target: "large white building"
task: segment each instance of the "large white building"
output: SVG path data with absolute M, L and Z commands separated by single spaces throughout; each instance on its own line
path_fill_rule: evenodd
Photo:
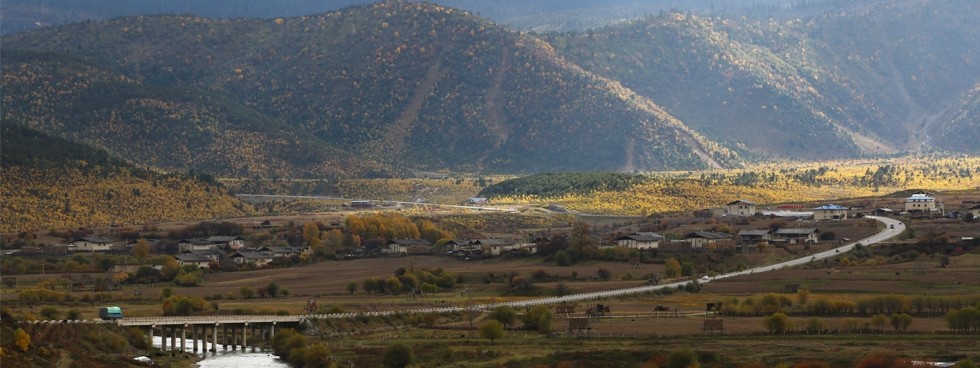
M 919 194 L 914 194 L 906 199 L 905 208 L 905 212 L 917 212 L 921 211 L 928 212 L 936 211 L 936 198 L 923 193 L 917 193 Z
M 842 220 L 847 218 L 847 214 L 848 208 L 833 204 L 828 204 L 813 209 L 813 216 L 814 220 Z

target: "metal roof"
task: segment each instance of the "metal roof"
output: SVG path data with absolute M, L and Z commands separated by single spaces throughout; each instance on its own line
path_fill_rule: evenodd
M 783 228 L 777 230 L 775 234 L 784 235 L 805 235 L 815 233 L 818 231 L 814 228 Z
M 848 210 L 846 209 L 848 208 L 833 204 L 829 204 L 814 208 L 814 210 L 822 210 L 826 211 L 839 210 Z

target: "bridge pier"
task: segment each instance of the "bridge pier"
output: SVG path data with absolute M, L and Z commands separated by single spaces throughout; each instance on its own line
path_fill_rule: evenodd
M 261 325 L 255 326 L 257 325 L 253 325 L 251 328 L 251 335 L 253 339 L 257 338 L 261 340 L 263 335 L 262 332 L 263 328 Z M 257 348 L 253 342 L 253 344 L 250 351 L 255 352 Z
M 171 330 L 170 336 L 171 338 L 171 350 L 176 350 L 176 341 L 177 331 L 176 327 L 172 326 L 170 330 Z
M 223 350 L 227 351 L 228 349 L 228 326 L 223 324 L 222 329 L 222 340 Z
M 148 339 L 149 337 L 148 351 L 152 349 L 152 346 L 154 333 L 153 331 L 156 325 L 150 325 L 149 329 L 148 330 Z
M 248 324 L 249 323 L 245 323 L 242 327 L 242 343 L 241 347 L 243 352 L 246 351 L 247 347 Z
M 213 353 L 216 353 L 217 349 L 218 341 L 218 325 L 217 323 L 213 326 L 212 331 L 212 337 L 211 350 L 209 350 Z
M 186 325 L 180 327 L 180 343 L 181 347 L 180 352 L 186 351 Z
M 191 325 L 192 341 L 192 349 L 194 353 L 198 353 L 198 335 L 197 333 L 198 329 L 197 325 Z

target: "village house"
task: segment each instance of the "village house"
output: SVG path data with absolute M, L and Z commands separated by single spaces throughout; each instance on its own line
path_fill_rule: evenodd
M 243 251 L 245 250 L 236 252 L 230 256 L 230 259 L 238 265 L 246 265 L 250 264 L 258 267 L 263 266 L 271 262 L 275 258 L 272 254 L 267 252 Z
M 729 240 L 734 239 L 732 235 L 726 233 L 706 231 L 696 231 L 694 232 L 683 235 L 682 239 L 687 241 L 692 249 L 697 249 L 702 248 L 709 244 L 713 244 L 719 241 Z
M 813 216 L 814 220 L 842 220 L 847 218 L 848 208 L 833 204 L 828 204 L 813 209 Z
M 426 249 L 425 253 L 431 252 L 431 243 L 423 239 L 392 239 L 387 242 L 383 251 L 383 253 L 390 255 L 400 255 L 409 254 L 411 250 L 414 254 L 418 254 L 422 249 Z
M 183 254 L 192 254 L 206 257 L 213 261 L 219 261 L 225 253 L 215 249 L 208 249 L 206 250 L 199 250 L 195 251 L 193 250 L 189 250 L 181 252 Z
M 263 252 L 272 254 L 275 257 L 290 257 L 294 255 L 299 255 L 307 252 L 308 248 L 302 247 L 262 247 L 258 249 L 258 252 Z
M 755 244 L 769 241 L 773 239 L 771 230 L 767 229 L 751 230 L 740 230 L 736 236 L 736 240 L 737 244 Z
M 781 228 L 776 231 L 775 236 L 776 240 L 786 241 L 792 244 L 807 243 L 812 243 L 817 242 L 818 238 L 817 239 L 818 230 L 814 228 Z
M 975 219 L 980 219 L 980 205 L 977 205 L 968 209 L 968 212 L 972 214 Z
M 145 240 L 149 246 L 152 251 L 158 251 L 161 247 L 161 241 L 158 239 L 134 239 L 128 240 L 125 244 L 125 249 L 130 250 L 141 240 Z
M 755 215 L 756 211 L 756 205 L 755 203 L 743 200 L 737 200 L 726 205 L 726 215 L 731 216 L 751 216 Z
M 651 232 L 640 232 L 622 236 L 615 239 L 614 245 L 617 246 L 632 249 L 656 249 L 659 247 L 659 243 L 664 240 L 664 236 Z
M 509 250 L 519 249 L 520 245 L 516 241 L 509 239 L 477 239 L 471 241 L 472 245 L 481 250 L 483 255 L 498 256 Z
M 235 251 L 239 250 L 243 248 L 245 244 L 245 239 L 240 236 L 212 236 L 204 240 L 211 243 L 215 247 L 226 250 L 231 251 Z
M 112 250 L 113 245 L 112 240 L 101 237 L 82 237 L 72 241 L 69 245 L 69 247 L 78 252 L 106 252 Z
M 443 244 L 444 249 L 446 250 L 448 254 L 453 254 L 471 252 L 475 250 L 475 247 L 471 246 L 467 240 L 460 240 L 452 239 Z
M 186 266 L 195 266 L 201 268 L 208 268 L 213 260 L 205 256 L 192 253 L 187 254 L 180 254 L 173 256 L 181 267 Z
M 178 250 L 181 252 L 190 251 L 215 250 L 214 244 L 209 241 L 202 239 L 182 239 L 178 241 Z
M 905 204 L 905 212 L 931 212 L 936 211 L 937 207 L 936 198 L 923 193 L 917 193 L 907 198 Z

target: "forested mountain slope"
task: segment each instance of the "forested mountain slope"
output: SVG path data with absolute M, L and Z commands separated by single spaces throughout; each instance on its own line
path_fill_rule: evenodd
M 192 85 L 159 83 L 143 83 L 113 69 L 56 54 L 4 50 L 4 83 L 3 122 L 23 122 L 37 129 L 61 135 L 69 139 L 86 142 L 138 163 L 168 170 L 195 170 L 239 177 L 345 176 L 386 176 L 390 173 L 382 166 L 329 147 L 290 130 L 276 119 L 251 110 L 234 101 Z
M 898 1 L 891 4 L 865 7 L 853 13 L 791 21 L 738 21 L 674 13 L 581 33 L 551 34 L 548 39 L 559 51 L 587 69 L 620 81 L 627 87 L 659 103 L 680 120 L 714 140 L 740 145 L 755 153 L 800 158 L 822 158 L 852 156 L 863 153 L 890 152 L 918 148 L 923 137 L 916 134 L 923 120 L 966 92 L 980 77 L 980 68 L 975 61 L 980 57 L 978 3 L 964 0 L 939 0 L 931 1 Z
M 203 95 L 209 103 L 193 106 L 205 111 L 188 115 L 213 115 L 215 124 L 243 124 L 257 130 L 274 123 L 279 134 L 303 137 L 365 157 L 403 167 L 481 171 L 684 169 L 737 164 L 738 156 L 686 127 L 649 100 L 636 95 L 615 82 L 570 65 L 547 44 L 534 37 L 511 31 L 460 11 L 429 4 L 388 2 L 315 16 L 270 20 L 214 20 L 185 16 L 136 17 L 85 23 L 5 37 L 4 48 L 52 52 L 114 74 L 112 84 L 129 83 L 128 92 L 164 88 L 186 92 L 158 98 L 167 106 Z M 17 116 L 38 128 L 71 137 L 91 129 L 89 123 L 53 118 L 45 111 L 36 111 L 28 101 L 4 102 L 5 116 Z M 104 131 L 101 137 L 81 137 L 113 151 L 123 152 L 134 131 Z M 123 96 L 99 116 L 135 115 L 121 109 L 138 102 Z M 241 122 L 228 116 L 239 108 L 254 119 Z M 208 155 L 233 165 L 237 157 L 222 158 L 216 150 Z M 207 167 L 218 174 L 237 174 L 240 170 Z M 188 142 L 189 149 L 203 149 L 208 141 Z M 234 146 L 236 140 L 232 137 L 213 141 Z M 187 119 L 181 117 L 159 125 L 183 124 Z M 174 134 L 156 136 L 169 146 Z M 4 80 L 18 82 L 22 76 L 11 75 Z M 157 121 L 175 114 L 161 114 Z
M 3 165 L 0 178 L 0 232 L 45 230 L 116 224 L 141 224 L 162 221 L 234 217 L 248 215 L 252 209 L 228 194 L 226 189 L 207 175 L 192 174 L 188 175 L 164 174 L 136 167 L 111 156 L 106 152 L 51 136 L 10 122 L 5 122 L 0 129 L 0 161 Z
M 980 154 L 980 104 L 980 85 L 976 85 L 960 102 L 944 112 L 932 121 L 934 122 L 923 127 L 924 133 L 927 137 L 926 144 L 939 149 L 957 151 Z

